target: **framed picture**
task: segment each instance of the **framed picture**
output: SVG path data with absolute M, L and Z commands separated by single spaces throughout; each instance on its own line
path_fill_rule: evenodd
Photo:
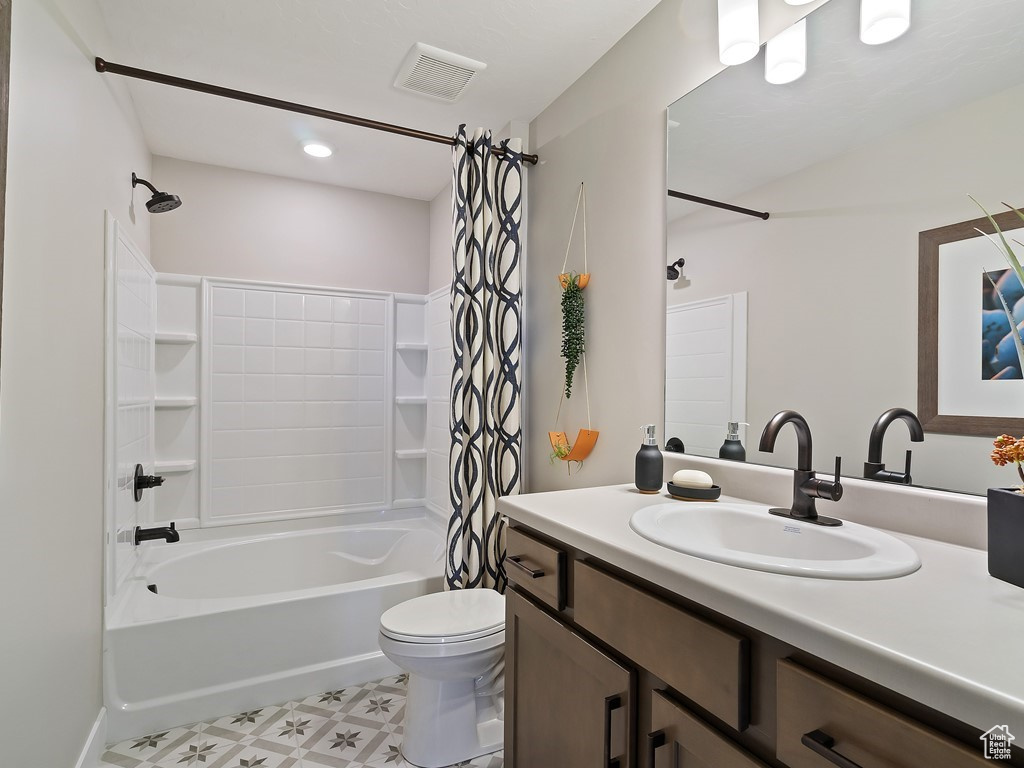
M 919 233 L 919 288 L 918 413 L 926 432 L 994 437 L 1006 432 L 1017 434 L 1024 432 L 1024 361 L 1020 360 L 1012 334 L 1024 319 L 1024 287 L 997 247 L 978 232 L 995 233 L 987 218 L 979 218 Z M 1024 240 L 1024 223 L 1011 210 L 994 217 L 1009 241 Z M 1003 306 L 1004 301 L 1016 319 L 1012 325 Z M 1024 257 L 1024 246 L 1016 251 Z

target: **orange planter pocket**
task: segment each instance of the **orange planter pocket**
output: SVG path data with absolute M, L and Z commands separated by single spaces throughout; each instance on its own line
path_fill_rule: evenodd
M 576 440 L 566 455 L 558 457 L 565 461 L 582 461 L 590 455 L 596 444 L 599 434 L 598 430 L 580 429 Z M 553 450 L 557 451 L 559 446 L 570 447 L 566 434 L 562 432 L 549 432 L 549 440 Z
M 581 290 L 585 288 L 588 285 L 590 277 L 590 273 L 583 273 L 578 276 L 578 284 Z M 571 273 L 561 273 L 559 276 L 559 281 L 560 285 L 564 290 L 567 286 L 571 275 Z

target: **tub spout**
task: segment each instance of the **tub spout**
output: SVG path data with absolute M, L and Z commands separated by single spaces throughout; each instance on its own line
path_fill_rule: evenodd
M 181 536 L 176 530 L 174 521 L 166 527 L 143 528 L 137 525 L 135 529 L 134 543 L 137 545 L 144 541 L 162 539 L 169 543 L 179 542 Z

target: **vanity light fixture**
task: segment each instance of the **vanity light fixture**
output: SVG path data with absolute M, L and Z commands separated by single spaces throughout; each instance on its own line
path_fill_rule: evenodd
M 303 151 L 310 156 L 318 158 L 325 158 L 329 157 L 333 154 L 333 150 L 326 145 L 318 142 L 305 142 L 303 145 Z
M 728 66 L 741 64 L 755 57 L 760 48 L 758 0 L 718 0 L 719 53 L 721 62 Z
M 802 19 L 798 22 L 769 40 L 766 46 L 765 61 L 765 79 L 769 84 L 785 84 L 793 82 L 805 74 L 807 62 L 807 46 L 806 19 Z
M 875 45 L 887 43 L 899 37 L 909 29 L 911 0 L 861 0 L 860 17 L 860 40 L 866 44 Z

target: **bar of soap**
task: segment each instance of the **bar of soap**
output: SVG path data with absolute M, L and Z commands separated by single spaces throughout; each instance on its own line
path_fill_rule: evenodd
M 708 489 L 713 486 L 713 482 L 712 478 L 708 473 L 698 470 L 688 470 L 684 469 L 674 473 L 672 481 L 674 485 L 687 488 Z

